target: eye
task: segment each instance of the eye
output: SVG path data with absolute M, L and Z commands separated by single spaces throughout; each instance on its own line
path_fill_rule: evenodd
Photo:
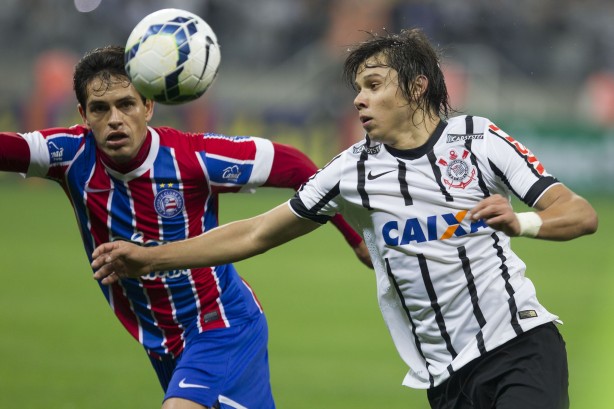
M 124 109 L 133 107 L 135 104 L 136 103 L 132 100 L 125 100 L 121 102 L 120 102 L 119 106 Z
M 99 104 L 93 104 L 91 105 L 90 105 L 89 109 L 91 113 L 100 113 L 106 111 L 107 107 L 105 105 Z

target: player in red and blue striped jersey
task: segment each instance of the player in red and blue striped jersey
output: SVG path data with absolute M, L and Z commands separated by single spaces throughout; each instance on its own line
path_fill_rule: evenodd
M 218 197 L 220 193 L 250 191 L 260 186 L 298 189 L 318 168 L 297 149 L 260 138 L 187 133 L 164 127 L 155 128 L 147 126 L 153 114 L 153 102 L 139 95 L 125 74 L 122 47 L 106 47 L 87 54 L 75 68 L 74 85 L 84 125 L 22 133 L 0 133 L 0 170 L 53 180 L 63 188 L 73 206 L 88 258 L 97 246 L 104 242 L 122 240 L 145 246 L 155 246 L 200 235 L 218 226 Z M 274 408 L 269 382 L 266 323 L 261 306 L 249 285 L 240 277 L 231 263 L 222 266 L 152 272 L 139 278 L 122 280 L 110 286 L 100 287 L 120 322 L 146 349 L 166 393 L 164 408 L 232 407 Z M 371 263 L 362 239 L 339 216 L 334 221 L 362 262 Z

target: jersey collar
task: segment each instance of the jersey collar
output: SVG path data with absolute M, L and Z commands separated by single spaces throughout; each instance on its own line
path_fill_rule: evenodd
M 148 134 L 145 141 L 138 154 L 124 169 L 120 169 L 115 166 L 112 167 L 105 158 L 103 153 L 102 162 L 109 174 L 116 178 L 124 181 L 128 181 L 136 178 L 142 175 L 152 167 L 159 150 L 160 140 L 158 133 L 152 128 L 148 126 Z
M 394 148 L 384 144 L 385 149 L 392 155 L 399 158 L 412 160 L 417 159 L 423 156 L 430 151 L 437 142 L 443 133 L 444 130 L 448 124 L 445 120 L 440 120 L 440 121 L 436 128 L 425 144 L 422 145 L 416 148 L 402 150 Z

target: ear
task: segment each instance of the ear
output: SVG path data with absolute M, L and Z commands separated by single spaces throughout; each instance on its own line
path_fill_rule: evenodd
M 89 122 L 86 118 L 86 113 L 84 108 L 79 104 L 78 107 L 78 111 L 82 119 L 84 124 L 89 128 L 90 126 Z
M 145 101 L 146 117 L 146 122 L 150 122 L 151 118 L 153 117 L 154 107 L 154 101 L 150 99 L 146 99 Z
M 419 100 L 426 91 L 428 87 L 429 80 L 426 76 L 421 74 L 417 76 L 414 80 L 412 84 L 412 90 L 411 88 L 412 97 L 415 101 Z

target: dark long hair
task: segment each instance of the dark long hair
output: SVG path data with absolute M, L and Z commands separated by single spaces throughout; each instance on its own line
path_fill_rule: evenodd
M 376 56 L 381 56 L 379 63 L 395 70 L 398 74 L 399 87 L 407 101 L 415 102 L 417 106 L 430 114 L 438 115 L 443 118 L 447 118 L 452 110 L 447 89 L 440 66 L 439 51 L 435 49 L 427 37 L 419 28 L 402 30 L 399 34 L 390 34 L 380 35 L 370 32 L 371 38 L 364 42 L 360 43 L 350 50 L 343 67 L 343 81 L 356 90 L 355 82 L 356 76 L 364 63 L 370 58 Z M 412 85 L 419 75 L 424 75 L 428 80 L 428 86 L 425 92 L 416 100 L 413 96 Z

